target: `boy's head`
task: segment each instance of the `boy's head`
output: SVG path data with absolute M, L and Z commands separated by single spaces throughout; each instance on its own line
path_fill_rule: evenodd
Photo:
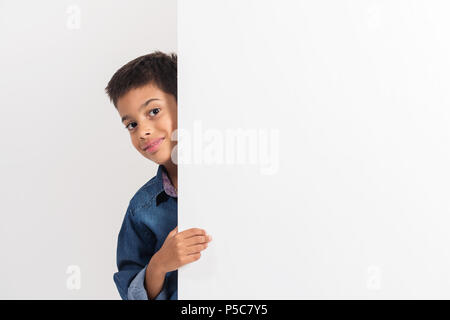
M 170 164 L 171 160 L 171 152 L 178 142 L 171 139 L 172 134 L 177 128 L 177 57 L 176 53 L 166 54 L 160 51 L 156 51 L 150 54 L 139 57 L 129 62 L 116 71 L 105 89 L 111 101 L 119 113 L 120 117 L 125 129 L 129 131 L 133 146 L 145 157 L 159 164 Z

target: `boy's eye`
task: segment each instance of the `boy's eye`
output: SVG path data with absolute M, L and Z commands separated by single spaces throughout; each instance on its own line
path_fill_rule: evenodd
M 159 113 L 160 108 L 153 108 L 155 109 L 151 109 L 149 113 L 149 114 L 153 115 L 152 114 L 153 111 L 157 111 L 156 114 Z
M 154 108 L 149 111 L 149 114 L 152 116 L 154 116 L 159 113 L 160 109 L 161 108 Z M 130 125 L 134 125 L 137 123 L 133 122 L 132 122 L 130 123 L 129 124 L 125 126 L 125 129 L 129 130 L 129 131 L 135 128 L 130 128 Z
M 125 129 L 130 130 L 130 125 L 135 124 L 135 122 L 133 122 L 129 123 L 129 124 L 125 126 Z

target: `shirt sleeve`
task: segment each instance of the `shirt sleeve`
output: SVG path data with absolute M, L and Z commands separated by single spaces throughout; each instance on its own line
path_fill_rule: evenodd
M 123 300 L 135 300 L 140 299 L 149 300 L 144 286 L 145 280 L 145 269 L 151 258 L 155 252 L 156 238 L 152 232 L 141 223 L 138 223 L 134 215 L 133 208 L 130 203 L 127 210 L 118 236 L 117 255 L 117 262 L 118 272 L 115 273 L 113 278 L 120 295 Z M 163 287 L 160 293 L 155 299 L 165 299 L 167 292 L 166 284 L 167 274 L 166 274 Z
M 132 281 L 128 289 L 128 300 L 148 300 L 148 296 L 144 285 L 145 281 L 145 277 L 146 265 L 136 276 Z M 167 280 L 167 272 L 164 279 L 163 287 L 160 292 L 153 300 L 168 300 L 169 296 L 168 297 Z

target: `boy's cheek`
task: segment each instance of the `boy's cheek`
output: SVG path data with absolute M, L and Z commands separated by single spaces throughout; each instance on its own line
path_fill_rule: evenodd
M 132 143 L 136 150 L 142 154 L 145 155 L 145 151 L 141 149 L 139 143 L 133 139 L 132 138 Z

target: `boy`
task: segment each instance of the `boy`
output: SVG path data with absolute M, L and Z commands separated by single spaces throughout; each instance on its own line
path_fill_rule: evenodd
M 114 273 L 114 280 L 122 300 L 148 299 L 162 300 L 164 299 L 177 300 L 177 269 L 183 265 L 198 260 L 211 239 L 202 228 L 191 228 L 180 233 L 177 229 L 177 164 L 171 160 L 172 151 L 176 144 L 171 138 L 173 133 L 177 128 L 177 55 L 173 53 L 168 55 L 160 51 L 136 58 L 119 69 L 110 80 L 105 90 L 119 113 L 123 125 L 129 132 L 133 146 L 146 158 L 158 164 L 157 174 L 141 187 L 130 200 L 118 238 L 117 255 L 118 272 Z

